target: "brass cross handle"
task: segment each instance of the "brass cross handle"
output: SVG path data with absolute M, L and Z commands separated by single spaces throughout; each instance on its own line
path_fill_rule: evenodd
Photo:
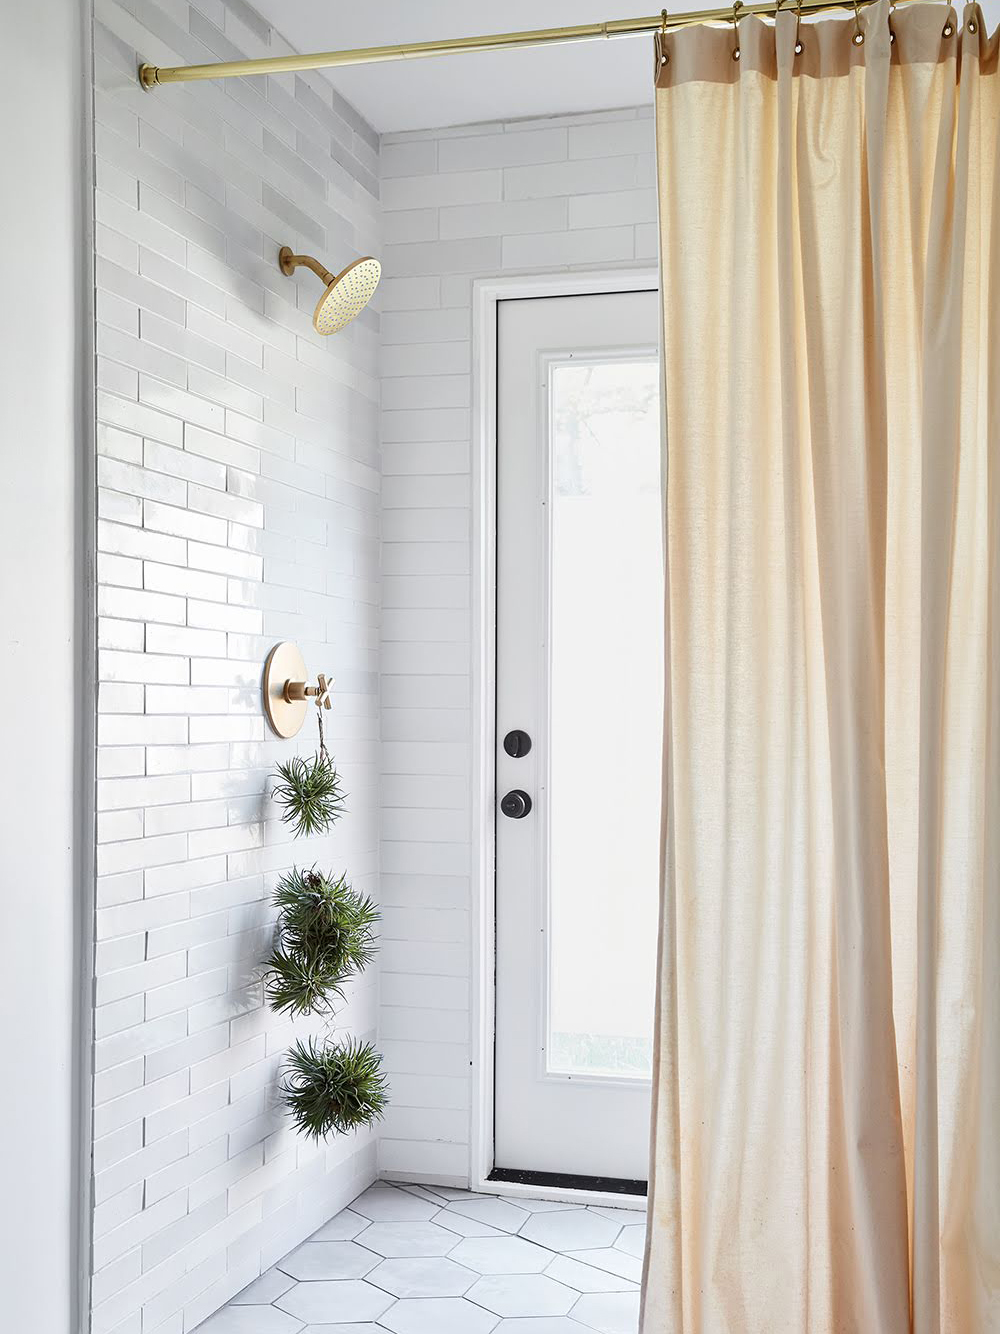
M 299 701 L 313 699 L 317 707 L 331 709 L 332 705 L 330 693 L 335 681 L 319 673 L 316 686 L 309 686 L 306 682 L 287 680 L 284 687 L 283 696 L 286 702 Z

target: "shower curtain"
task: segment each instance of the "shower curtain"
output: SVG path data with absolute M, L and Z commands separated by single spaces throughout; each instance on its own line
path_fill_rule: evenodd
M 1000 138 L 998 47 L 975 5 L 958 14 L 940 5 L 882 4 L 798 27 L 795 11 L 658 37 L 656 79 L 666 414 L 667 648 L 664 850 L 652 1161 L 642 1334 L 984 1334 L 1000 1330 Z

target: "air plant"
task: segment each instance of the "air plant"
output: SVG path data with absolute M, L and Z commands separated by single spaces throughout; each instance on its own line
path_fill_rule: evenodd
M 309 759 L 296 756 L 276 766 L 278 780 L 273 787 L 273 797 L 283 807 L 282 822 L 291 827 L 294 837 L 324 832 L 342 815 L 345 808 L 345 798 L 338 770 L 322 745 L 320 751 Z
M 333 1132 L 346 1133 L 381 1119 L 387 1104 L 387 1086 L 379 1055 L 371 1044 L 348 1038 L 338 1043 L 327 1044 L 312 1037 L 296 1042 L 287 1054 L 286 1071 L 280 1086 L 282 1099 L 298 1130 L 309 1137 L 320 1139 Z
M 342 997 L 344 983 L 364 970 L 374 956 L 378 910 L 370 898 L 355 891 L 345 877 L 294 867 L 279 879 L 272 897 L 278 911 L 274 948 L 263 970 L 267 1001 L 275 1012 L 293 1017 L 325 1011 L 332 1020 L 333 1004 Z M 380 1056 L 372 1045 L 352 1038 L 331 1042 L 313 1037 L 298 1040 L 288 1053 L 279 1092 L 281 1100 L 300 1133 L 318 1139 L 335 1132 L 343 1134 L 381 1118 L 387 1102 L 387 1085 Z M 322 706 L 318 711 L 319 751 L 310 759 L 295 757 L 279 765 L 272 795 L 283 808 L 282 819 L 296 837 L 326 831 L 342 814 L 346 803 L 339 775 L 325 747 Z
M 276 944 L 265 970 L 265 984 L 269 1003 L 276 1012 L 296 1016 L 331 1009 L 334 1001 L 342 996 L 343 983 L 363 970 L 375 955 L 375 930 L 380 914 L 371 899 L 354 890 L 343 875 L 338 878 L 311 869 L 306 871 L 294 867 L 277 881 L 272 900 L 279 909 Z

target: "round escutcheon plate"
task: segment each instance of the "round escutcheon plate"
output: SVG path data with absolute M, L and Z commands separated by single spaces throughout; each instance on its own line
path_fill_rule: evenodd
M 279 736 L 289 738 L 297 734 L 303 725 L 308 707 L 308 700 L 286 700 L 285 695 L 286 683 L 290 681 L 305 682 L 307 678 L 304 660 L 297 646 L 288 640 L 275 646 L 268 655 L 264 668 L 262 689 L 265 714 L 272 729 Z

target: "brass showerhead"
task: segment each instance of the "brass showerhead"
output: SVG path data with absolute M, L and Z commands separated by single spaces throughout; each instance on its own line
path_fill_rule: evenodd
M 368 256 L 355 260 L 334 276 L 312 257 L 294 254 L 288 246 L 282 246 L 279 252 L 279 267 L 286 276 L 291 276 L 297 266 L 305 266 L 318 275 L 325 285 L 314 312 L 313 321 L 315 330 L 322 335 L 334 334 L 348 324 L 367 305 L 375 291 L 381 276 L 381 266 L 378 260 Z

